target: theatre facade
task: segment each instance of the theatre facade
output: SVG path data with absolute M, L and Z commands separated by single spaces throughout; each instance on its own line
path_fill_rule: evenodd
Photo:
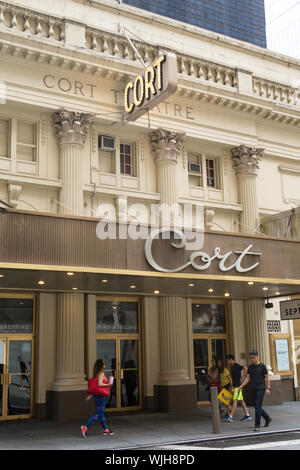
M 286 236 L 269 236 L 260 221 L 296 206 L 300 200 L 300 97 L 299 84 L 300 62 L 242 42 L 108 0 L 67 0 L 63 12 L 59 1 L 46 2 L 41 13 L 39 0 L 19 1 L 0 3 L 0 203 L 0 420 L 32 417 L 59 420 L 87 417 L 92 408 L 83 400 L 96 358 L 104 358 L 108 375 L 116 377 L 106 406 L 113 412 L 137 410 L 164 411 L 186 411 L 209 403 L 208 371 L 212 358 L 224 359 L 227 353 L 234 353 L 238 363 L 247 364 L 249 351 L 255 347 L 270 371 L 272 392 L 265 402 L 275 404 L 298 399 L 297 365 L 293 321 L 280 321 L 279 302 L 300 294 L 299 241 Z M 126 112 L 139 105 L 144 82 L 146 98 L 164 88 L 157 75 L 165 53 L 176 57 L 177 89 L 135 120 L 126 119 Z M 168 230 L 161 224 L 161 207 L 179 207 L 181 217 L 171 212 Z M 284 365 L 274 347 L 276 338 L 288 341 Z M 265 309 L 268 300 L 274 306 Z M 132 42 L 124 34 L 125 27 Z

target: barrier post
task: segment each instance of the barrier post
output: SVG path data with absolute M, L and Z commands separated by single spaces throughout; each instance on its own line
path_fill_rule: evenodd
M 212 413 L 213 429 L 213 433 L 217 434 L 221 433 L 221 427 L 220 416 L 218 398 L 218 388 L 216 387 L 211 387 L 210 390 L 211 399 Z

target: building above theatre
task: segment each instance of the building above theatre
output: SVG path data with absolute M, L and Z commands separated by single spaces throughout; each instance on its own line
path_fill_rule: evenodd
M 161 0 L 157 1 L 149 0 L 114 0 L 121 4 L 125 4 L 142 9 L 205 29 L 251 43 L 261 47 L 266 47 L 265 9 L 264 4 L 264 0 L 212 0 L 208 1 L 204 0 Z

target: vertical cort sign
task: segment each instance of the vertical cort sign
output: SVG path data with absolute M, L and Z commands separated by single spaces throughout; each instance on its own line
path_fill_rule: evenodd
M 143 74 L 138 75 L 134 80 L 128 82 L 125 88 L 124 97 L 124 103 L 126 115 L 126 120 L 133 121 L 137 119 L 176 91 L 177 87 L 177 61 L 176 54 L 164 52 L 154 62 L 154 63 L 146 68 Z

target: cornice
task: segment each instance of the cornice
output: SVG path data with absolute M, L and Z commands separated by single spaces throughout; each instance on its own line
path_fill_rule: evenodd
M 111 80 L 120 85 L 138 73 L 142 67 L 137 59 L 135 52 L 122 36 L 106 31 L 100 31 L 89 27 L 85 27 L 86 37 L 85 48 L 73 47 L 65 44 L 64 37 L 65 20 L 23 8 L 12 6 L 4 2 L 0 2 L 0 56 L 16 60 L 25 59 L 28 63 L 60 68 L 67 71 Z M 300 126 L 300 111 L 299 90 L 289 86 L 254 76 L 248 71 L 244 71 L 252 82 L 252 89 L 247 93 L 242 93 L 238 86 L 238 76 L 239 70 L 225 65 L 196 57 L 178 53 L 178 85 L 177 96 L 221 107 L 233 111 L 237 111 L 257 118 L 292 126 Z M 157 52 L 157 46 L 147 44 L 134 40 L 135 45 L 146 62 L 151 61 Z M 11 12 L 9 19 L 3 14 L 7 11 Z

